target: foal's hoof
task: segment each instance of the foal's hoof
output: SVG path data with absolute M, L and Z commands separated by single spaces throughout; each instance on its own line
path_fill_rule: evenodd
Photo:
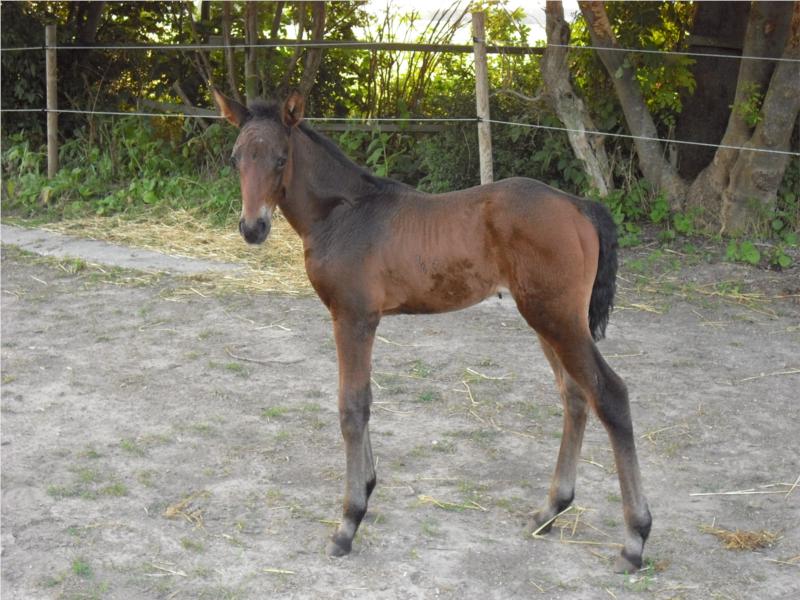
M 613 569 L 615 573 L 622 574 L 630 574 L 638 571 L 642 565 L 642 560 L 641 556 L 636 557 L 627 555 L 624 552 L 619 555 L 615 561 Z
M 536 535 L 546 535 L 551 531 L 554 519 L 542 514 L 542 511 L 538 511 L 532 515 L 528 521 L 525 528 L 525 536 L 530 537 Z
M 352 546 L 352 540 L 341 538 L 334 536 L 327 544 L 326 552 L 329 557 L 342 557 L 347 555 L 351 552 Z

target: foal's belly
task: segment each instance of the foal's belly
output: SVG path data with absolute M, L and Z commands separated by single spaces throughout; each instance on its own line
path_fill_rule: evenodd
M 413 267 L 400 270 L 387 268 L 384 280 L 385 296 L 382 314 L 404 314 L 437 313 L 458 310 L 475 304 L 494 294 L 503 286 L 493 269 L 468 258 L 441 260 L 416 257 Z

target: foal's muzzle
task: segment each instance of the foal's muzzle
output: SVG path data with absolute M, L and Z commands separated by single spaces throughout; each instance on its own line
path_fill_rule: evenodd
M 239 231 L 247 243 L 252 244 L 260 244 L 265 241 L 271 229 L 271 225 L 269 221 L 263 217 L 259 217 L 253 223 L 249 223 L 246 219 L 241 218 L 239 222 Z

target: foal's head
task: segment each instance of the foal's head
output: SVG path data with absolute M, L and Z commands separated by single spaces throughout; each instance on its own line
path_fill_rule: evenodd
M 303 97 L 298 93 L 292 93 L 282 105 L 257 102 L 248 108 L 226 97 L 214 90 L 214 96 L 223 117 L 241 129 L 231 156 L 233 164 L 239 173 L 242 198 L 242 209 L 239 224 L 240 233 L 249 244 L 261 244 L 267 237 L 271 228 L 272 215 L 279 201 L 285 194 L 285 183 L 291 170 L 289 150 L 289 136 L 292 128 L 302 120 L 304 105 Z

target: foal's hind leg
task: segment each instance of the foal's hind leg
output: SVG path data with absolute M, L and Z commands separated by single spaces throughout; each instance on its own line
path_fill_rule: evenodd
M 375 484 L 375 471 L 368 431 L 371 401 L 370 372 L 371 352 L 379 317 L 359 317 L 348 315 L 334 315 L 334 328 L 339 366 L 339 413 L 341 430 L 345 445 L 346 459 L 346 479 L 342 522 L 328 544 L 327 553 L 332 556 L 343 556 L 351 551 L 353 538 L 367 509 L 367 500 Z
M 600 354 L 587 331 L 585 335 L 573 336 L 564 333 L 547 337 L 565 369 L 582 389 L 607 431 L 613 449 L 621 491 L 626 532 L 622 551 L 615 564 L 616 572 L 631 572 L 641 567 L 643 548 L 651 528 L 651 516 L 642 488 L 639 466 L 636 453 L 627 389 L 623 381 L 608 365 Z
M 587 416 L 587 404 L 581 389 L 564 369 L 553 348 L 540 336 L 541 347 L 553 370 L 561 397 L 564 410 L 563 433 L 555 470 L 553 475 L 546 505 L 534 514 L 528 527 L 530 532 L 546 533 L 550 531 L 553 519 L 573 502 L 577 469 Z

